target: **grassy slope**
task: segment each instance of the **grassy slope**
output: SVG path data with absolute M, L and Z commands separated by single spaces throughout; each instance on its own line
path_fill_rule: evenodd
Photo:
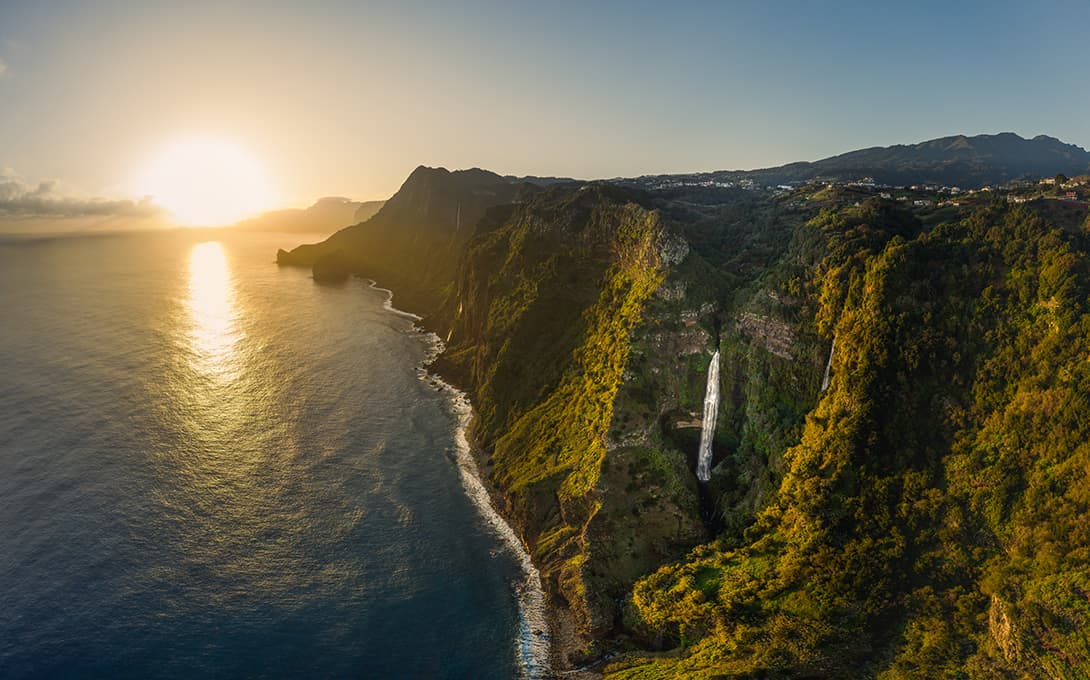
M 359 271 L 387 273 L 401 300 L 419 300 L 435 313 L 429 323 L 450 340 L 437 368 L 471 392 L 477 410 L 476 439 L 487 455 L 486 473 L 506 497 L 506 512 L 529 544 L 552 596 L 571 610 L 589 656 L 605 648 L 630 650 L 607 670 L 618 677 L 1085 677 L 1090 674 L 1088 488 L 1090 424 L 1090 282 L 1086 214 L 995 204 L 922 222 L 896 207 L 832 188 L 806 198 L 712 189 L 643 195 L 601 185 L 520 193 L 489 174 L 421 172 L 378 224 L 395 239 L 378 238 L 364 226 L 326 243 L 357 255 Z M 712 483 L 698 490 L 692 475 L 705 372 L 717 333 L 722 346 L 722 400 Z M 472 237 L 457 228 L 457 205 L 484 215 Z M 837 340 L 832 385 L 819 391 L 832 336 Z M 441 265 L 414 279 L 420 255 Z
M 531 192 L 537 189 L 482 170 L 448 171 L 442 168 L 428 168 L 421 166 L 412 172 L 397 193 L 367 220 L 341 230 L 320 243 L 304 245 L 278 255 L 278 263 L 311 267 L 324 258 L 338 269 L 366 276 L 397 292 L 397 306 L 429 317 L 439 311 L 455 279 L 459 260 L 478 220 L 491 207 L 509 202 L 521 191 Z
M 622 596 L 633 579 L 680 553 L 700 538 L 693 490 L 679 481 L 688 475 L 683 463 L 672 466 L 641 447 L 629 447 L 621 462 L 603 471 L 614 407 L 631 351 L 633 333 L 665 272 L 660 252 L 666 235 L 659 214 L 635 202 L 635 196 L 602 185 L 576 191 L 554 190 L 525 205 L 494 211 L 480 228 L 467 256 L 451 320 L 451 345 L 438 367 L 471 390 L 478 415 L 476 438 L 489 454 L 491 478 L 507 497 L 507 510 L 529 543 L 551 593 L 566 602 L 582 631 L 596 637 L 610 631 L 619 612 L 608 590 Z M 638 540 L 599 529 L 600 522 L 615 523 L 618 501 L 624 514 L 640 503 L 661 521 L 646 524 Z M 616 493 L 653 468 L 659 473 L 631 493 Z
M 438 368 L 471 390 L 478 413 L 477 440 L 490 455 L 489 473 L 508 501 L 507 511 L 531 546 L 550 590 L 571 609 L 592 653 L 596 639 L 622 633 L 621 606 L 634 581 L 702 540 L 705 533 L 692 472 L 693 433 L 672 428 L 678 415 L 700 411 L 716 319 L 720 321 L 726 372 L 718 472 L 704 509 L 740 532 L 773 486 L 782 453 L 801 429 L 804 413 L 813 405 L 826 348 L 814 334 L 800 334 L 786 357 L 767 352 L 757 329 L 738 323 L 744 313 L 757 314 L 765 326 L 796 329 L 801 301 L 769 294 L 797 270 L 787 246 L 806 211 L 735 193 L 689 204 L 598 186 L 579 191 L 555 190 L 524 205 L 494 210 L 477 229 L 443 328 L 450 328 L 451 343 Z M 694 248 L 692 253 L 674 252 L 667 267 L 661 254 L 669 250 L 664 220 Z
M 785 454 L 785 473 L 775 496 L 743 536 L 725 536 L 636 584 L 630 620 L 650 639 L 666 637 L 680 646 L 662 657 L 632 656 L 609 669 L 618 678 L 672 677 L 1085 677 L 1090 670 L 1087 507 L 1090 421 L 1090 315 L 1086 236 L 1058 231 L 1023 209 L 993 208 L 925 233 L 894 212 L 866 207 L 829 212 L 810 222 L 798 241 L 819 254 L 803 293 L 816 304 L 812 322 L 817 332 L 838 337 L 833 384 L 807 418 L 800 440 Z

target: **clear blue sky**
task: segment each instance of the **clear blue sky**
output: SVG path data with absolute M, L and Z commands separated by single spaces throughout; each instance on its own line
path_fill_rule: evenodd
M 208 133 L 235 141 L 270 169 L 284 203 L 304 203 L 322 194 L 340 194 L 362 199 L 387 197 L 416 164 L 488 168 L 504 173 L 594 177 L 764 166 L 823 157 L 859 147 L 914 142 L 947 134 L 1013 131 L 1026 136 L 1045 133 L 1082 146 L 1090 146 L 1090 2 L 585 2 L 551 1 L 220 3 L 0 1 L 0 167 L 32 184 L 51 177 L 95 195 L 122 196 L 147 150 L 180 134 Z

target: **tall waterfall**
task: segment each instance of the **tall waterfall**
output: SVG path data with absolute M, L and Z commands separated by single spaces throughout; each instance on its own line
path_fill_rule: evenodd
M 706 393 L 704 404 L 703 422 L 697 468 L 696 472 L 698 480 L 706 482 L 710 479 L 710 471 L 712 459 L 712 443 L 714 438 L 720 398 L 719 371 L 720 355 L 718 348 L 713 355 L 709 366 Z
M 831 345 L 829 356 L 822 383 L 821 390 L 823 393 L 829 387 L 831 374 L 831 369 L 835 347 L 835 335 Z

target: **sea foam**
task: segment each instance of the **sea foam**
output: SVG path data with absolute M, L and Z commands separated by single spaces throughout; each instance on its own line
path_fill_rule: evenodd
M 449 398 L 451 409 L 456 417 L 455 446 L 456 454 L 455 459 L 463 489 L 486 524 L 518 560 L 523 573 L 523 580 L 515 585 L 519 606 L 519 627 L 516 652 L 521 676 L 529 680 L 543 680 L 552 676 L 550 658 L 551 642 L 546 611 L 545 596 L 539 571 L 533 563 L 526 547 L 513 529 L 494 507 L 491 497 L 482 480 L 468 437 L 468 430 L 473 418 L 472 404 L 465 393 L 425 370 L 445 349 L 445 344 L 439 336 L 414 326 L 428 345 L 428 352 L 418 372 L 420 379 L 439 386 Z M 369 280 L 371 288 L 388 294 L 384 307 L 391 312 L 418 321 L 423 317 L 395 308 L 392 303 L 394 292 L 377 286 L 374 281 Z

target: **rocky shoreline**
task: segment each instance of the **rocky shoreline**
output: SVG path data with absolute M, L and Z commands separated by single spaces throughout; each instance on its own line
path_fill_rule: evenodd
M 446 349 L 444 342 L 434 331 L 427 328 L 421 316 L 393 306 L 394 291 L 380 286 L 374 279 L 363 278 L 370 288 L 386 294 L 385 308 L 392 313 L 412 319 L 418 329 L 433 346 L 420 369 L 421 378 L 446 393 L 459 420 L 455 443 L 460 455 L 456 460 L 467 493 L 478 506 L 484 520 L 491 525 L 524 564 L 528 582 L 519 588 L 520 606 L 520 630 L 519 635 L 520 663 L 525 677 L 534 680 L 561 678 L 573 680 L 598 680 L 602 674 L 590 668 L 573 666 L 568 658 L 582 648 L 574 618 L 568 609 L 551 601 L 543 586 L 526 544 L 519 530 L 501 510 L 506 505 L 504 496 L 481 471 L 491 466 L 487 454 L 476 442 L 473 434 L 477 417 L 468 395 L 439 372 L 436 361 Z M 474 496 L 477 487 L 486 494 L 487 507 L 482 507 Z M 530 622 L 535 604 L 539 605 L 544 622 Z M 535 658 L 534 652 L 543 649 L 543 658 Z M 537 593 L 525 592 L 536 587 Z
M 445 349 L 441 339 L 430 331 L 426 331 L 437 345 L 435 353 L 426 361 L 425 376 L 430 382 L 446 392 L 454 402 L 455 409 L 464 420 L 459 426 L 459 436 L 463 437 L 467 453 L 471 458 L 471 464 L 463 466 L 463 471 L 472 475 L 487 495 L 491 510 L 517 538 L 525 559 L 532 564 L 529 549 L 521 534 L 520 528 L 502 511 L 506 504 L 504 494 L 481 471 L 492 467 L 488 453 L 476 443 L 474 435 L 477 417 L 467 394 L 451 384 L 436 369 L 434 363 Z M 566 606 L 558 603 L 546 592 L 534 565 L 534 573 L 541 596 L 542 611 L 547 629 L 545 637 L 548 643 L 548 665 L 540 676 L 529 670 L 528 677 L 561 678 L 572 680 L 598 680 L 604 676 L 598 670 L 608 659 L 597 659 L 587 664 L 577 666 L 570 661 L 584 651 L 585 641 L 580 638 L 574 615 Z M 539 631 L 530 631 L 537 637 Z
M 595 680 L 602 677 L 601 673 L 585 668 L 577 668 L 570 663 L 569 658 L 582 648 L 573 614 L 566 608 L 551 601 L 548 594 L 544 593 L 544 613 L 548 627 L 549 647 L 549 668 L 547 677 L 564 678 L 575 680 Z M 466 431 L 466 436 L 471 454 L 476 464 L 476 473 L 479 480 L 488 493 L 492 507 L 514 531 L 519 532 L 509 518 L 504 516 L 500 510 L 504 505 L 504 495 L 479 472 L 489 466 L 487 453 L 475 443 L 472 433 L 476 417 L 474 414 Z

